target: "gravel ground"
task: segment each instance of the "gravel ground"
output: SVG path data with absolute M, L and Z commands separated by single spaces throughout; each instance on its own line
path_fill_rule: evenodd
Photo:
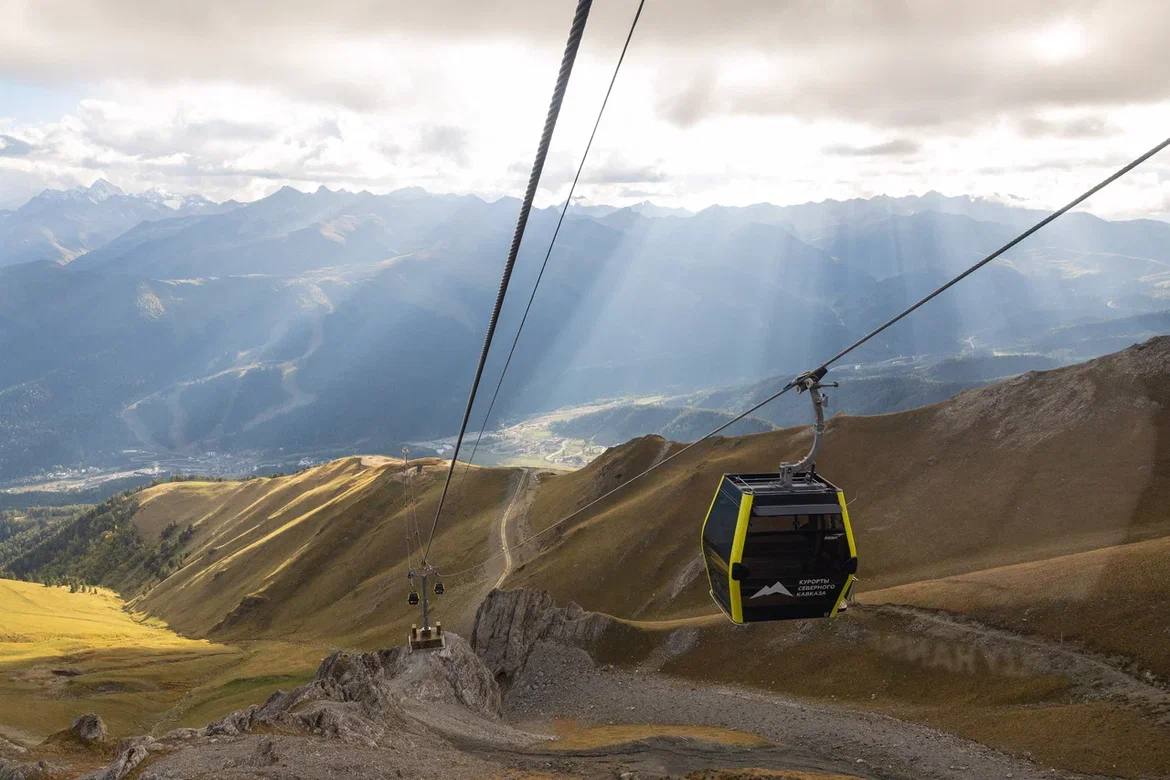
M 831 771 L 875 778 L 1013 778 L 1021 780 L 1088 777 L 1042 767 L 941 731 L 884 716 L 810 703 L 780 696 L 725 686 L 705 686 L 655 673 L 596 667 L 584 650 L 543 642 L 538 645 L 504 700 L 506 717 L 522 727 L 534 729 L 551 718 L 571 718 L 594 724 L 698 724 L 758 733 L 777 747 L 769 750 L 740 749 L 733 765 L 774 765 Z

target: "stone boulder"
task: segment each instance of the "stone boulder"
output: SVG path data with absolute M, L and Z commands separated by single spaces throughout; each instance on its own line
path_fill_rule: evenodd
M 69 730 L 69 734 L 82 744 L 88 746 L 100 745 L 108 740 L 108 731 L 102 719 L 96 714 L 90 713 L 81 715 L 74 721 Z

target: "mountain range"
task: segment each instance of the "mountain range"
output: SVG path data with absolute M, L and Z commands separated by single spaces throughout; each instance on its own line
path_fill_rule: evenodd
M 138 459 L 180 459 L 215 453 L 244 459 L 322 457 L 439 439 L 454 434 L 519 204 L 406 189 L 387 194 L 286 188 L 251 204 L 126 194 L 100 181 L 88 189 L 43 193 L 0 219 L 0 480 L 10 480 L 61 465 L 122 466 L 130 449 Z M 499 421 L 602 398 L 664 393 L 684 411 L 725 412 L 773 377 L 788 377 L 824 358 L 1007 238 L 1038 215 L 1005 205 L 932 193 L 924 196 L 737 208 L 714 206 L 695 213 L 648 206 L 570 210 L 496 410 Z M 938 362 L 1023 354 L 1035 368 L 1092 357 L 1166 330 L 1170 276 L 1170 224 L 1146 220 L 1110 222 L 1079 212 L 1066 217 L 854 355 L 847 369 L 870 383 L 841 391 L 842 410 L 868 413 L 906 408 L 997 377 L 994 372 L 941 384 L 922 373 Z M 556 208 L 534 211 L 501 323 L 502 342 L 510 337 L 556 221 Z M 800 419 L 785 405 L 768 420 L 775 425 Z M 486 376 L 499 372 L 504 351 L 495 349 Z M 920 373 L 881 370 L 899 359 Z M 627 423 L 606 440 L 624 440 L 633 432 Z
M 144 222 L 177 217 L 202 215 L 230 209 L 239 204 L 232 202 L 218 204 L 200 196 L 174 196 L 156 192 L 130 195 L 102 178 L 88 187 L 65 190 L 45 190 L 14 211 L 0 211 L 0 266 L 37 261 L 68 263 L 91 250 L 104 245 L 126 231 Z

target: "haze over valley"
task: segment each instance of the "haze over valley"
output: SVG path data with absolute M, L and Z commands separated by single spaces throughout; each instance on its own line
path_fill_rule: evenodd
M 465 399 L 469 367 L 495 287 L 498 259 L 507 245 L 517 202 L 403 190 L 386 195 L 328 190 L 301 192 L 288 187 L 251 204 L 128 194 L 103 180 L 88 188 L 46 192 L 0 217 L 0 348 L 0 479 L 25 492 L 73 487 L 98 492 L 171 472 L 238 475 L 286 471 L 353 451 L 440 452 Z M 578 468 L 603 448 L 648 431 L 689 440 L 758 399 L 1014 233 L 1038 214 L 981 199 L 923 195 L 789 206 L 711 207 L 695 213 L 650 206 L 572 208 L 489 427 L 483 454 L 491 462 L 535 462 Z M 866 414 L 910 408 L 1004 376 L 1093 357 L 1167 330 L 1170 274 L 1170 223 L 1147 220 L 1113 222 L 1075 213 L 850 358 L 835 410 Z M 551 207 L 535 212 L 516 272 L 518 290 L 530 284 L 556 219 Z M 806 412 L 791 403 L 767 407 L 732 433 L 798 423 Z M 520 306 L 506 308 L 501 331 L 514 329 Z M 518 423 L 554 412 L 552 427 Z M 504 355 L 495 354 L 487 375 L 497 373 Z

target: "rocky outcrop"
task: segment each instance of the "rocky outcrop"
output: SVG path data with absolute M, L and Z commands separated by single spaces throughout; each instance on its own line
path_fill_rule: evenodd
M 498 682 L 509 683 L 522 671 L 531 653 L 540 642 L 551 642 L 591 649 L 607 631 L 616 628 L 618 621 L 609 616 L 585 611 L 575 603 L 559 608 L 547 591 L 522 589 L 508 591 L 494 590 L 489 593 L 476 612 L 471 645 Z
M 152 750 L 158 743 L 148 735 L 127 740 L 121 744 L 118 754 L 113 763 L 106 767 L 83 777 L 82 780 L 123 780 L 131 774 L 149 755 Z
M 70 727 L 69 732 L 77 741 L 86 746 L 94 746 L 105 742 L 108 738 L 108 731 L 102 719 L 96 714 L 91 713 L 79 716 Z
M 233 736 L 262 727 L 280 727 L 372 745 L 388 730 L 405 722 L 404 703 L 415 702 L 427 704 L 441 703 L 458 705 L 482 717 L 498 718 L 501 706 L 500 691 L 491 675 L 463 638 L 447 633 L 447 646 L 439 651 L 413 653 L 402 647 L 368 653 L 335 652 L 322 662 L 313 681 L 290 692 L 276 692 L 265 703 L 236 712 L 208 726 L 203 733 L 208 736 Z
M 406 732 L 419 733 L 420 718 L 433 708 L 479 723 L 499 724 L 501 693 L 491 674 L 463 638 L 448 632 L 445 649 L 412 653 L 404 647 L 365 653 L 336 651 L 322 661 L 312 681 L 291 691 L 274 693 L 266 702 L 233 713 L 199 730 L 178 729 L 157 740 L 145 737 L 123 743 L 115 763 L 89 776 L 86 780 L 122 780 L 151 754 L 211 757 L 222 745 L 245 740 L 257 741 L 248 762 L 256 766 L 269 766 L 283 759 L 274 742 L 264 734 L 303 735 L 370 749 L 392 745 Z M 296 761 L 298 753 L 294 749 L 287 760 Z
M 0 780 L 47 780 L 52 777 L 58 776 L 60 770 L 43 761 L 21 763 L 0 758 Z
M 83 756 L 85 760 L 92 762 L 94 753 L 100 756 L 112 755 L 106 726 L 98 715 L 90 713 L 78 716 L 69 728 L 50 735 L 41 746 L 50 748 L 54 762 L 64 759 L 71 755 Z M 66 768 L 44 760 L 24 761 L 11 760 L 0 756 L 0 780 L 44 780 L 66 776 L 74 776 Z M 29 750 L 0 738 L 0 747 L 6 751 L 28 754 Z
M 153 780 L 175 777 L 216 776 L 229 769 L 241 776 L 331 777 L 337 766 L 362 766 L 363 777 L 385 777 L 390 765 L 403 777 L 478 776 L 485 772 L 481 760 L 453 749 L 451 738 L 521 750 L 548 738 L 517 730 L 501 720 L 502 698 L 500 681 L 511 683 L 527 667 L 534 680 L 518 680 L 516 690 L 561 678 L 549 663 L 569 653 L 572 665 L 591 665 L 586 653 L 613 633 L 632 629 L 612 617 L 587 612 L 575 605 L 560 608 L 546 591 L 492 591 L 477 610 L 472 644 L 449 632 L 443 650 L 411 652 L 402 647 L 372 652 L 334 652 L 322 661 L 312 681 L 293 690 L 276 692 L 264 702 L 232 713 L 200 729 L 177 729 L 157 739 L 141 737 L 101 748 L 116 757 L 113 763 L 87 776 L 85 780 L 122 780 L 132 776 Z M 66 733 L 72 743 L 98 744 L 106 738 L 99 718 L 84 716 Z M 31 780 L 33 768 L 22 766 L 14 778 Z

